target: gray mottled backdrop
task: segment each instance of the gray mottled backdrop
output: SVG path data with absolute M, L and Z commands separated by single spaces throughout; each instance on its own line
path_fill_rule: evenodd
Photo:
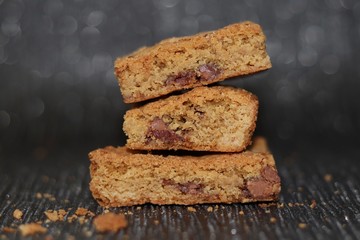
M 0 153 L 19 151 L 25 149 L 40 158 L 55 149 L 66 146 L 84 146 L 88 148 L 122 144 L 126 141 L 122 129 L 122 116 L 129 107 L 123 103 L 113 72 L 113 62 L 116 57 L 126 54 L 144 45 L 151 45 L 167 37 L 188 35 L 203 31 L 216 29 L 235 22 L 251 20 L 261 24 L 267 36 L 267 47 L 274 66 L 271 70 L 243 78 L 234 78 L 221 83 L 245 88 L 258 95 L 261 104 L 257 132 L 268 137 L 271 145 L 289 147 L 305 143 L 333 148 L 359 142 L 360 116 L 360 2 L 355 0 L 279 1 L 256 0 L 252 1 L 188 0 L 139 0 L 125 1 L 105 0 L 101 1 L 87 0 L 0 0 Z

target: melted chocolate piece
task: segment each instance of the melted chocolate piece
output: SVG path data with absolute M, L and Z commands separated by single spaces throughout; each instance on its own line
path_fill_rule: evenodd
M 245 197 L 253 197 L 259 199 L 263 199 L 271 197 L 273 194 L 273 186 L 276 184 L 280 183 L 280 179 L 275 169 L 269 166 L 267 166 L 262 169 L 261 175 L 260 177 L 249 180 L 246 183 L 246 188 L 243 192 Z
M 147 143 L 151 141 L 152 138 L 158 139 L 163 142 L 167 144 L 169 144 L 177 141 L 181 141 L 185 140 L 181 136 L 177 135 L 174 131 L 169 129 L 167 125 L 161 118 L 157 117 L 155 117 L 150 124 L 146 135 Z
M 203 65 L 198 66 L 197 71 L 192 70 L 181 72 L 178 74 L 169 76 L 165 82 L 165 85 L 176 85 L 185 86 L 199 81 L 202 82 L 211 81 L 215 79 L 220 73 L 220 70 L 213 64 L 203 64 Z
M 198 69 L 200 73 L 200 81 L 210 81 L 214 79 L 220 74 L 220 70 L 216 68 L 213 64 L 203 64 L 205 65 L 201 65 Z
M 184 184 L 178 183 L 175 182 L 175 181 L 167 179 L 163 179 L 162 181 L 162 185 L 164 186 L 169 185 L 167 186 L 172 186 L 178 189 L 181 193 L 186 194 L 193 194 L 191 195 L 199 194 L 203 193 L 204 186 L 205 185 L 192 182 L 182 183 Z
M 195 73 L 194 71 L 191 71 L 187 72 L 181 72 L 177 75 L 173 75 L 169 76 L 165 82 L 166 85 L 178 85 L 183 86 L 187 85 L 191 83 L 195 77 Z

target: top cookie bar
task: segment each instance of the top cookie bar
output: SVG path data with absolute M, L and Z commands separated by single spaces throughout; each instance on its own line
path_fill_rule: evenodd
M 166 39 L 151 47 L 144 47 L 129 55 L 119 58 L 115 62 L 115 75 L 117 76 L 122 94 L 125 102 L 130 103 L 138 102 L 162 96 L 177 90 L 186 89 L 221 81 L 227 78 L 242 75 L 253 73 L 270 68 L 271 64 L 270 59 L 266 52 L 265 37 L 259 25 L 251 22 L 244 22 L 242 23 L 236 23 L 215 31 L 200 33 L 193 36 Z

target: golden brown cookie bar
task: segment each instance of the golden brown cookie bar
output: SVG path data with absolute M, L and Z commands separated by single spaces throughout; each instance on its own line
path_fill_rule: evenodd
M 91 161 L 90 170 L 91 178 L 90 189 L 94 197 L 100 205 L 107 207 L 129 206 L 148 203 L 159 204 L 181 204 L 185 205 L 207 203 L 242 203 L 260 201 L 277 201 L 280 190 L 280 179 L 277 172 L 273 157 L 268 151 L 260 152 L 248 150 L 241 153 L 223 154 L 206 154 L 195 156 L 158 155 L 147 153 L 142 153 L 129 150 L 124 147 L 107 147 L 93 151 L 89 155 Z M 263 146 L 257 149 L 265 150 Z
M 165 95 L 171 92 L 182 89 L 186 89 L 221 81 L 227 78 L 252 73 L 271 68 L 270 59 L 266 52 L 265 37 L 259 25 L 251 22 L 245 22 L 230 25 L 215 31 L 202 33 L 192 36 L 166 39 L 151 47 L 144 47 L 129 55 L 119 58 L 115 62 L 115 75 L 117 76 L 122 94 L 125 102 L 128 103 L 137 102 Z
M 142 150 L 164 150 L 175 149 L 203 151 L 239 152 L 245 149 L 251 143 L 251 137 L 256 126 L 256 122 L 258 109 L 258 101 L 256 96 L 242 89 L 230 87 L 216 86 L 214 87 L 199 87 L 181 95 L 173 96 L 147 104 L 141 107 L 127 111 L 125 115 L 123 129 L 128 137 L 126 146 L 131 149 Z

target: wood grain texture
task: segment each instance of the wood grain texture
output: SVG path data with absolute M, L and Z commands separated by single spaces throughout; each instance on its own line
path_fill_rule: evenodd
M 360 187 L 359 164 L 357 163 L 358 153 L 354 150 L 346 155 L 321 152 L 308 154 L 302 153 L 282 157 L 275 153 L 283 187 L 279 203 L 273 206 L 265 206 L 257 204 L 205 205 L 195 205 L 196 212 L 190 211 L 185 206 L 163 206 L 149 205 L 111 209 L 112 211 L 125 213 L 128 221 L 128 227 L 115 234 L 97 234 L 92 225 L 92 219 L 81 225 L 77 220 L 70 224 L 66 221 L 43 223 L 48 229 L 48 233 L 42 236 L 50 235 L 56 239 L 65 239 L 71 235 L 78 239 L 85 238 L 96 239 L 100 237 L 106 239 L 118 238 L 141 239 L 297 239 L 360 239 Z M 46 217 L 43 212 L 49 209 L 65 209 L 72 208 L 67 216 L 71 215 L 79 207 L 85 207 L 99 215 L 103 210 L 92 198 L 88 188 L 89 177 L 88 170 L 89 163 L 84 153 L 60 153 L 41 162 L 36 162 L 28 157 L 20 156 L 0 156 L 0 229 L 5 226 L 17 226 L 22 223 L 31 222 L 40 220 L 45 221 Z M 0 238 L 16 239 L 20 238 L 20 233 L 6 233 L 0 232 Z M 24 213 L 22 220 L 14 220 L 12 213 L 16 208 L 21 209 Z M 44 198 L 40 199 L 36 198 L 36 193 L 48 193 L 54 196 L 56 200 Z M 332 177 L 330 182 L 323 178 L 327 174 Z M 209 207 L 213 208 L 212 212 L 207 211 Z M 312 205 L 312 201 L 317 203 Z

